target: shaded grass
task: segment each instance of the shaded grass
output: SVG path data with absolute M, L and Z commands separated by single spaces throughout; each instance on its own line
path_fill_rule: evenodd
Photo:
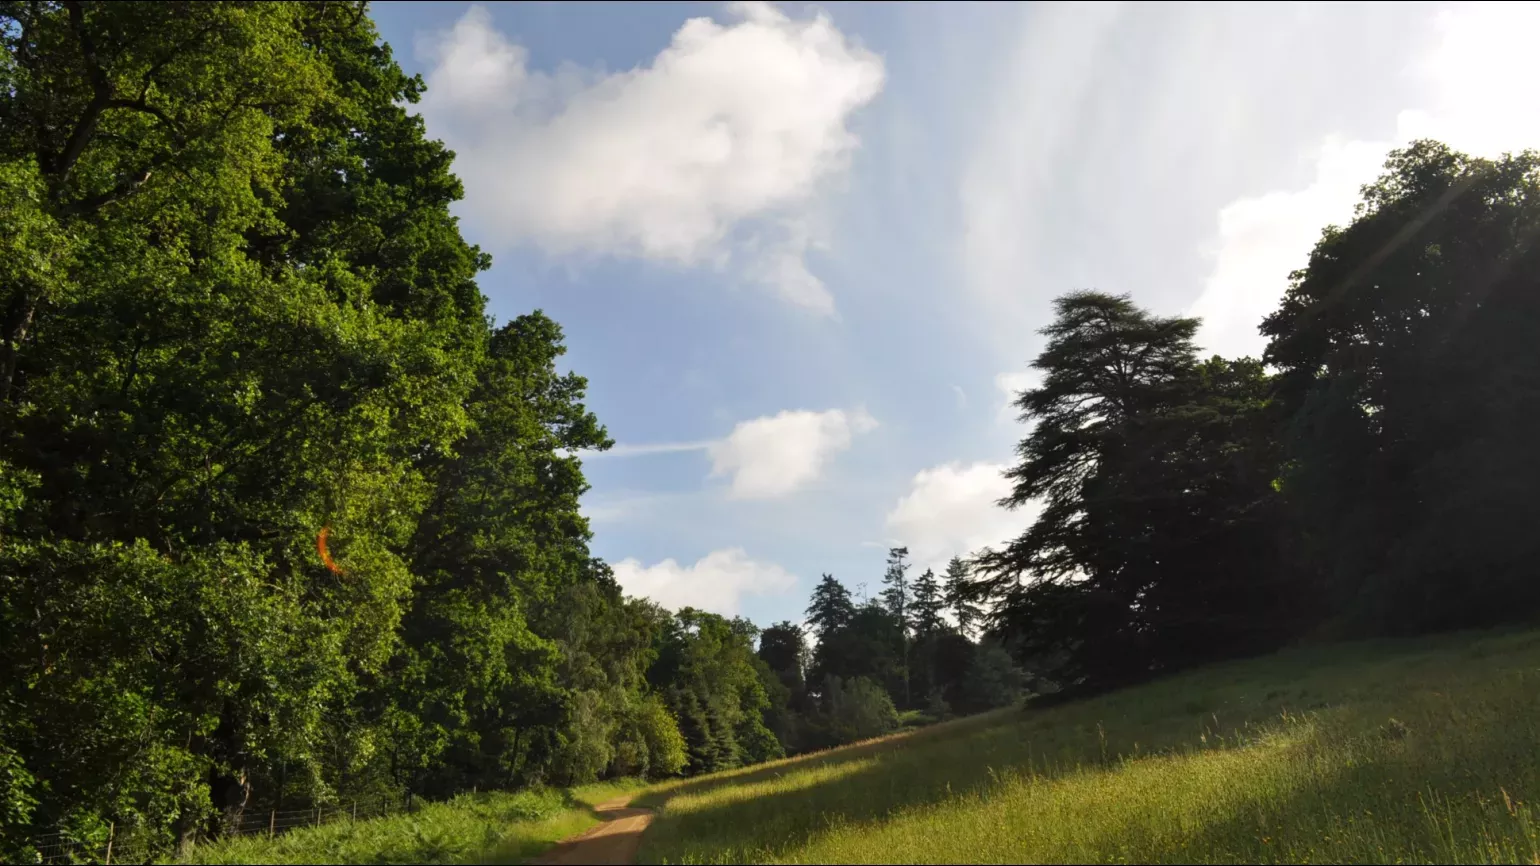
M 461 795 L 445 802 L 426 804 L 411 813 L 300 829 L 274 838 L 244 837 L 197 848 L 187 862 L 216 864 L 235 863 L 268 864 L 309 863 L 519 863 L 598 823 L 593 806 L 640 789 L 640 783 L 625 779 L 566 790 L 535 790 L 512 793 L 494 792 Z
M 654 787 L 641 800 L 661 810 L 643 842 L 642 862 L 1540 862 L 1540 757 L 1540 631 L 1463 633 L 1422 641 L 1361 643 L 1308 649 L 1215 666 L 1084 702 L 973 717 L 815 755 Z

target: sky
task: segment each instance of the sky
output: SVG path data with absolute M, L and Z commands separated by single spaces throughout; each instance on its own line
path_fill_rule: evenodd
M 451 147 L 467 196 L 455 209 L 466 237 L 494 257 L 480 284 L 498 321 L 541 308 L 566 330 L 565 366 L 589 379 L 588 402 L 618 446 L 584 458 L 594 547 L 629 593 L 768 623 L 800 620 L 819 575 L 832 573 L 860 596 L 878 593 L 888 547 L 905 544 L 920 571 L 1016 536 L 1034 514 L 997 507 L 1022 426 L 1007 403 L 1026 386 L 1055 295 L 1086 288 L 1126 294 L 1160 315 L 1200 315 L 1203 352 L 1261 356 L 1258 328 L 1327 224 L 1343 224 L 1390 149 L 1422 136 L 1483 156 L 1540 145 L 1540 54 L 1529 50 L 1540 7 L 1521 4 L 1098 4 L 434 3 L 375 3 L 372 14 L 400 64 L 428 83 L 419 111 L 430 135 Z

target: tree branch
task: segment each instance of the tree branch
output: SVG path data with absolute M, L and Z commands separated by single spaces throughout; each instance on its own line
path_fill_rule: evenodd
M 51 170 L 63 181 L 83 153 L 90 140 L 101 115 L 113 100 L 111 85 L 97 58 L 95 44 L 85 26 L 83 10 L 80 3 L 71 0 L 65 4 L 72 27 L 79 41 L 93 95 L 82 116 L 73 129 L 62 152 L 51 163 Z
M 183 143 L 183 136 L 177 124 L 163 110 L 148 104 L 143 96 L 137 100 L 109 99 L 106 105 L 106 109 L 120 109 L 131 110 L 151 115 L 170 132 L 177 144 Z
M 154 156 L 138 175 L 124 180 L 106 192 L 71 203 L 66 208 L 67 212 L 76 216 L 88 215 L 131 194 L 146 182 L 156 170 L 168 163 L 176 155 L 172 152 L 165 152 Z

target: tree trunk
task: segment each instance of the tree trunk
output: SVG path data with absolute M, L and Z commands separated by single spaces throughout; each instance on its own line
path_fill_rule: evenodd
M 0 349 L 0 403 L 9 402 L 18 365 L 21 343 L 25 340 L 36 313 L 38 298 L 25 288 L 19 288 L 7 317 L 3 345 Z

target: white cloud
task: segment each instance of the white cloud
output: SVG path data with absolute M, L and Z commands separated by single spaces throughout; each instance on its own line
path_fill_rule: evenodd
M 997 412 L 997 422 L 1004 424 L 1018 422 L 1020 413 L 1014 404 L 1020 392 L 1037 386 L 1041 380 L 1041 374 L 1035 370 L 1012 371 L 997 373 L 994 380 L 995 387 L 1003 402 Z
M 1007 467 L 999 463 L 979 462 L 971 464 L 950 463 L 922 470 L 913 477 L 909 492 L 899 500 L 886 517 L 886 525 L 897 541 L 908 547 L 917 566 L 941 569 L 953 555 L 966 557 L 986 546 L 997 546 L 1016 537 L 1029 526 L 1037 511 L 1035 505 L 1009 511 L 996 503 L 1011 492 L 1011 484 L 1002 474 Z
M 671 557 L 649 567 L 632 557 L 613 564 L 615 578 L 628 594 L 648 598 L 671 610 L 690 606 L 727 616 L 738 615 L 743 595 L 771 595 L 789 592 L 796 587 L 797 578 L 774 563 L 757 562 L 749 558 L 743 549 L 735 547 L 711 552 L 691 566 L 682 566 Z
M 810 227 L 817 195 L 844 170 L 859 142 L 846 126 L 852 113 L 875 98 L 885 81 L 882 58 L 846 39 L 825 14 L 794 20 L 764 2 L 731 5 L 736 20 L 724 26 L 704 17 L 686 20 L 667 47 L 646 66 L 609 75 L 568 65 L 551 74 L 528 68 L 528 51 L 499 34 L 487 9 L 475 5 L 449 30 L 421 42 L 418 51 L 431 65 L 421 110 L 430 131 L 457 152 L 455 170 L 467 183 L 466 207 L 480 234 L 500 243 L 533 243 L 554 255 L 589 254 L 630 256 L 687 265 L 724 265 L 738 252 L 750 250 L 746 276 L 771 285 L 789 302 L 829 315 L 835 307 L 826 286 L 807 269 L 803 253 L 819 241 Z
M 1280 191 L 1237 201 L 1225 207 L 1219 214 L 1219 236 L 1213 256 L 1213 270 L 1199 299 L 1189 308 L 1189 314 L 1204 319 L 1196 340 L 1204 352 L 1229 356 L 1248 355 L 1259 357 L 1266 343 L 1257 330 L 1263 318 L 1275 309 L 1287 285 L 1287 275 L 1306 263 L 1309 251 L 1326 225 L 1345 223 L 1352 215 L 1360 186 L 1375 177 L 1389 148 L 1387 144 L 1328 140 L 1316 156 L 1316 181 L 1300 191 Z
M 737 499 L 765 499 L 785 495 L 815 480 L 833 454 L 848 449 L 854 436 L 874 429 L 878 422 L 863 409 L 848 411 L 838 409 L 821 412 L 790 410 L 738 424 L 727 437 L 711 446 L 712 476 L 731 475 L 730 496 Z
M 1530 49 L 1531 34 L 1540 28 L 1540 9 L 1526 4 L 1469 4 L 1443 10 L 1436 19 L 1437 45 L 1412 71 L 1425 81 L 1425 106 L 1397 114 L 1394 141 L 1363 141 L 1329 137 L 1310 157 L 1314 164 L 1313 180 L 1305 189 L 1275 191 L 1234 201 L 1219 212 L 1219 235 L 1211 250 L 1214 264 L 1202 294 L 1189 311 L 1205 320 L 1197 340 L 1206 351 L 1260 356 L 1266 342 L 1256 330 L 1263 317 L 1275 309 L 1287 286 L 1288 273 L 1307 264 L 1310 251 L 1325 226 L 1350 222 L 1361 185 L 1375 180 L 1389 151 L 1416 138 L 1433 138 L 1475 155 L 1490 156 L 1540 145 L 1540 115 L 1523 108 L 1540 102 L 1540 55 Z

